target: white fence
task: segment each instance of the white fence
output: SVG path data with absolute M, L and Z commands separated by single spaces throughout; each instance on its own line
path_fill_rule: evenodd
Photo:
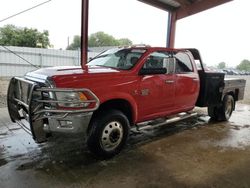
M 36 67 L 40 67 L 63 66 L 69 66 L 80 65 L 80 51 L 63 50 L 45 49 L 38 48 L 16 47 L 8 47 L 0 46 L 0 77 L 23 76 L 27 72 L 37 69 Z M 98 53 L 93 52 L 89 52 L 88 55 L 90 57 L 96 56 Z

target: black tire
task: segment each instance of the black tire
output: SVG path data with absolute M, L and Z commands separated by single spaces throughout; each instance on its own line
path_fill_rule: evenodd
M 97 114 L 91 122 L 90 125 L 90 130 L 88 134 L 87 141 L 87 145 L 90 151 L 98 157 L 103 159 L 112 157 L 120 152 L 126 143 L 128 138 L 129 132 L 129 121 L 127 117 L 120 111 L 116 110 L 110 110 Z
M 208 110 L 207 108 L 208 112 L 208 114 L 211 118 L 213 120 L 218 120 L 218 110 L 217 106 L 208 106 Z
M 219 121 L 227 121 L 229 120 L 231 116 L 235 106 L 235 102 L 233 96 L 231 95 L 225 95 L 225 97 L 224 97 L 221 105 L 219 106 L 208 106 L 208 114 L 211 118 L 212 120 Z
M 219 111 L 219 115 L 220 119 L 219 120 L 223 121 L 227 121 L 229 120 L 231 116 L 235 106 L 235 102 L 233 96 L 231 95 L 226 95 L 223 99 L 223 103 Z

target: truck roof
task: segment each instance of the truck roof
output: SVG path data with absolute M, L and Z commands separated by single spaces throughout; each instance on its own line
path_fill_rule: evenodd
M 148 45 L 133 45 L 129 46 L 120 46 L 116 48 L 121 49 L 141 49 L 153 51 L 159 51 L 163 50 L 176 51 L 174 52 L 179 51 L 188 51 L 186 50 L 190 51 L 193 55 L 192 49 L 193 50 L 199 51 L 197 49 L 191 48 L 185 49 L 187 48 L 175 48 L 159 47 L 152 47 Z

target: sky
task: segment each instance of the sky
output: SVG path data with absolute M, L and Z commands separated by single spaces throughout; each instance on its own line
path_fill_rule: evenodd
M 214 66 L 221 62 L 225 62 L 228 67 L 234 67 L 240 63 L 243 59 L 250 59 L 250 25 L 249 23 L 250 13 L 249 9 L 250 5 L 250 0 L 236 0 L 192 16 L 179 20 L 177 24 L 175 47 L 180 48 L 196 48 L 200 50 L 204 62 L 210 66 Z M 135 0 L 90 0 L 89 25 L 89 34 L 101 31 L 112 35 L 116 38 L 129 38 L 135 44 L 148 44 L 152 46 L 165 46 L 167 29 L 168 13 L 159 9 L 152 7 Z M 39 31 L 48 30 L 50 35 L 50 40 L 55 49 L 65 49 L 68 43 L 68 38 L 71 43 L 74 35 L 80 35 L 81 13 L 81 0 L 53 0 L 42 6 L 20 15 L 0 23 L 0 27 L 9 24 L 13 24 L 17 26 L 37 28 Z M 0 0 L 0 20 L 40 3 L 46 0 Z

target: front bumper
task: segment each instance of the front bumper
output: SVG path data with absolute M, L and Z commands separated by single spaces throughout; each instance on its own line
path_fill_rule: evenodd
M 60 119 L 54 119 L 52 118 L 48 119 L 48 124 L 44 124 L 44 131 L 49 132 L 53 132 L 72 133 L 86 133 L 88 128 L 89 123 L 91 119 L 93 112 L 87 112 L 89 113 L 73 114 L 67 116 L 67 117 Z
M 17 123 L 27 132 L 32 135 L 34 140 L 38 142 L 43 142 L 47 140 L 47 133 L 55 132 L 72 133 L 86 132 L 89 123 L 91 119 L 93 113 L 99 106 L 99 100 L 90 90 L 86 89 L 64 88 L 55 88 L 47 82 L 41 82 L 33 81 L 23 78 L 15 77 L 11 79 L 9 86 L 7 100 L 9 113 L 12 121 Z M 67 104 L 76 103 L 84 103 L 81 101 L 62 101 L 56 99 L 56 92 L 83 92 L 87 94 L 89 98 L 83 102 L 90 104 L 85 108 L 60 108 L 58 104 L 63 103 L 69 103 Z

